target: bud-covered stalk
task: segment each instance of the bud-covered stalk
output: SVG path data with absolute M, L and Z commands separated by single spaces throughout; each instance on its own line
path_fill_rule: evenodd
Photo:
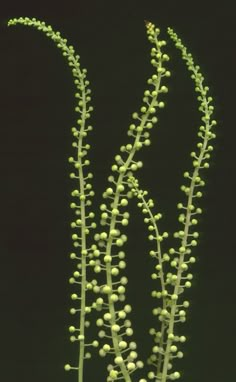
M 162 79 L 170 76 L 170 72 L 164 68 L 164 63 L 170 59 L 166 54 L 163 54 L 161 48 L 166 45 L 166 42 L 158 39 L 160 30 L 151 23 L 147 23 L 147 33 L 149 41 L 153 44 L 151 51 L 151 63 L 155 69 L 155 75 L 154 73 L 147 83 L 155 89 L 145 90 L 143 100 L 144 104 L 140 107 L 140 111 L 132 114 L 134 122 L 129 126 L 128 135 L 133 141 L 120 148 L 121 155 L 116 155 L 115 162 L 112 166 L 113 175 L 108 178 L 111 185 L 104 193 L 103 197 L 109 201 L 101 205 L 101 224 L 108 227 L 107 232 L 105 231 L 94 236 L 101 248 L 100 253 L 103 257 L 106 273 L 106 286 L 110 318 L 109 322 L 111 330 L 112 343 L 110 346 L 113 350 L 115 356 L 114 360 L 115 366 L 111 371 L 109 377 L 112 382 L 114 374 L 118 379 L 123 377 L 126 382 L 131 382 L 130 375 L 138 366 L 140 361 L 134 363 L 132 357 L 132 350 L 130 357 L 123 359 L 119 343 L 123 341 L 123 334 L 130 336 L 133 332 L 131 329 L 122 334 L 120 330 L 113 330 L 117 325 L 117 321 L 123 320 L 117 315 L 117 303 L 125 298 L 116 293 L 117 286 L 117 282 L 113 280 L 126 265 L 125 261 L 119 261 L 120 249 L 125 243 L 127 239 L 126 235 L 122 234 L 122 230 L 128 223 L 129 215 L 125 208 L 128 204 L 128 200 L 132 195 L 129 190 L 128 183 L 129 176 L 142 167 L 142 161 L 135 161 L 135 155 L 142 147 L 150 145 L 150 131 L 157 120 L 155 114 L 158 108 L 164 108 L 164 102 L 159 100 L 159 95 L 168 91 L 167 87 L 161 85 Z
M 72 315 L 79 313 L 78 328 L 71 326 L 69 329 L 70 333 L 77 334 L 70 337 L 72 342 L 79 341 L 79 358 L 77 367 L 73 367 L 68 364 L 65 366 L 65 370 L 78 370 L 78 381 L 83 382 L 83 371 L 84 359 L 90 357 L 90 353 L 85 353 L 85 316 L 90 310 L 86 305 L 86 273 L 88 249 L 87 246 L 87 238 L 91 228 L 95 228 L 96 224 L 93 221 L 95 214 L 86 210 L 92 205 L 91 198 L 94 194 L 90 181 L 93 175 L 86 170 L 91 161 L 86 158 L 90 145 L 84 143 L 87 133 L 93 129 L 88 123 L 90 116 L 90 112 L 94 109 L 90 105 L 90 95 L 89 82 L 86 78 L 87 70 L 80 67 L 79 56 L 75 54 L 73 46 L 67 44 L 67 39 L 63 38 L 59 32 L 55 32 L 50 25 L 46 25 L 46 23 L 35 19 L 25 18 L 20 17 L 9 20 L 8 24 L 9 26 L 18 24 L 33 27 L 42 32 L 54 42 L 58 48 L 62 51 L 62 55 L 66 58 L 73 75 L 76 90 L 75 95 L 77 106 L 76 104 L 75 110 L 78 115 L 76 127 L 72 127 L 72 133 L 74 140 L 72 146 L 75 150 L 74 157 L 70 157 L 69 162 L 74 166 L 74 172 L 70 173 L 70 178 L 76 181 L 76 188 L 72 191 L 71 195 L 74 199 L 70 206 L 73 210 L 75 215 L 75 220 L 71 224 L 71 228 L 77 232 L 72 234 L 73 245 L 77 253 L 71 253 L 70 258 L 76 261 L 76 269 L 69 281 L 72 284 L 78 288 L 79 297 L 75 292 L 71 296 L 72 300 L 77 302 L 79 307 L 70 309 Z M 91 346 L 97 347 L 96 340 Z
M 195 201 L 203 196 L 198 189 L 206 184 L 199 175 L 201 170 L 209 168 L 208 160 L 213 147 L 209 145 L 209 141 L 215 138 L 215 134 L 211 132 L 212 127 L 216 125 L 216 121 L 212 119 L 212 115 L 214 108 L 211 104 L 213 98 L 208 96 L 209 87 L 203 85 L 204 78 L 200 72 L 200 67 L 194 65 L 192 55 L 188 53 L 181 41 L 173 31 L 169 27 L 168 32 L 175 43 L 177 48 L 181 49 L 183 59 L 186 61 L 188 69 L 192 72 L 191 78 L 195 81 L 195 90 L 200 94 L 197 98 L 200 103 L 200 110 L 203 114 L 202 120 L 203 124 L 200 126 L 198 134 L 202 141 L 197 144 L 197 152 L 191 152 L 193 168 L 192 174 L 185 172 L 184 177 L 190 180 L 190 185 L 180 187 L 187 197 L 187 201 L 186 206 L 179 202 L 178 207 L 184 211 L 179 217 L 179 221 L 183 224 L 182 230 L 174 233 L 174 237 L 180 239 L 180 244 L 177 249 L 171 248 L 168 253 L 176 256 L 171 262 L 171 266 L 176 269 L 176 274 L 168 273 L 166 276 L 166 284 L 168 284 L 174 289 L 168 293 L 169 299 L 169 307 L 166 312 L 164 320 L 168 325 L 167 330 L 168 336 L 165 348 L 160 348 L 156 351 L 162 353 L 163 359 L 163 364 L 161 369 L 158 367 L 157 377 L 159 381 L 165 382 L 169 379 L 176 379 L 180 378 L 180 373 L 175 371 L 168 374 L 169 370 L 172 366 L 171 362 L 175 357 L 182 358 L 183 354 L 174 343 L 179 342 L 181 343 L 186 341 L 186 336 L 176 336 L 174 333 L 175 324 L 179 322 L 185 322 L 186 318 L 186 311 L 183 309 L 189 306 L 189 301 L 180 301 L 180 296 L 184 291 L 185 288 L 190 288 L 193 275 L 190 273 L 186 274 L 190 264 L 196 262 L 194 257 L 188 257 L 191 253 L 191 247 L 195 247 L 197 243 L 196 239 L 200 234 L 194 230 L 198 222 L 194 215 L 202 213 L 202 210 L 196 206 Z
M 165 272 L 166 271 L 164 262 L 168 264 L 170 258 L 167 253 L 163 253 L 162 248 L 162 243 L 164 239 L 168 238 L 169 234 L 166 232 L 160 233 L 160 229 L 158 226 L 158 221 L 162 218 L 162 214 L 153 212 L 154 203 L 153 199 L 145 199 L 149 192 L 140 189 L 138 180 L 133 176 L 129 178 L 131 190 L 132 192 L 138 200 L 137 204 L 144 215 L 144 223 L 147 224 L 149 233 L 148 238 L 151 242 L 155 243 L 156 248 L 151 250 L 150 254 L 153 259 L 157 260 L 157 264 L 155 264 L 155 272 L 151 274 L 151 278 L 154 280 L 160 279 L 160 283 L 161 291 L 153 290 L 151 294 L 154 298 L 162 299 L 162 307 L 154 308 L 152 312 L 154 316 L 159 316 L 159 320 L 161 321 L 161 328 L 159 331 L 152 327 L 149 332 L 150 334 L 155 336 L 155 343 L 159 343 L 159 348 L 162 349 L 166 340 L 166 330 L 167 326 L 163 318 L 164 317 L 168 307 L 168 293 L 166 289 Z M 156 354 L 158 353 L 158 348 L 155 344 L 153 348 L 153 354 L 149 357 L 148 362 L 149 365 L 154 364 L 157 369 L 156 374 L 151 372 L 150 376 L 159 376 L 163 359 L 163 352 L 159 351 L 158 357 Z

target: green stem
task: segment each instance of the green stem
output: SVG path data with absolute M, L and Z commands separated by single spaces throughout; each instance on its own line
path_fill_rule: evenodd
M 81 214 L 81 219 L 82 223 L 81 228 L 81 267 L 82 272 L 81 281 L 81 294 L 80 317 L 80 335 L 82 336 L 82 340 L 80 342 L 79 350 L 78 373 L 78 382 L 83 382 L 84 357 L 85 347 L 85 318 L 86 296 L 86 270 L 87 266 L 86 253 L 87 246 L 85 228 L 86 230 L 86 213 L 85 200 L 80 200 Z M 79 141 L 77 155 L 77 160 L 80 165 L 78 170 L 79 176 L 79 184 L 80 194 L 84 195 L 85 191 L 84 186 L 85 185 L 83 169 L 82 164 L 82 159 L 80 155 L 82 151 L 83 139 L 83 133 L 85 128 L 86 116 L 86 100 L 85 87 L 82 79 L 82 95 L 83 107 L 81 116 L 82 122 Z
M 181 245 L 186 248 L 190 224 L 191 222 L 191 211 L 188 206 L 192 205 L 192 202 L 195 184 L 195 180 L 198 175 L 201 164 L 207 146 L 208 140 L 206 135 L 201 150 L 199 158 L 199 165 L 195 167 L 192 178 L 190 188 L 187 205 L 187 212 L 186 217 L 184 230 L 184 234 Z M 171 339 L 167 339 L 167 342 L 165 354 L 161 382 L 166 382 L 167 378 L 168 365 L 170 358 L 170 350 L 173 340 Z M 173 294 L 179 295 L 179 291 L 181 280 L 181 275 L 183 271 L 181 267 L 184 262 L 184 253 L 180 255 L 177 274 L 177 278 Z M 171 308 L 170 319 L 168 329 L 168 333 L 174 333 L 174 320 L 176 312 L 177 305 L 177 301 L 174 301 Z M 209 123 L 207 123 L 206 129 L 209 130 Z

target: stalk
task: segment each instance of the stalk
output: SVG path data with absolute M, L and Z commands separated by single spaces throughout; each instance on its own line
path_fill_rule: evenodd
M 87 180 L 93 177 L 89 172 L 86 178 L 83 167 L 89 165 L 89 161 L 84 159 L 90 147 L 89 145 L 84 145 L 84 139 L 87 135 L 87 132 L 92 130 L 92 126 L 87 126 L 87 121 L 93 108 L 88 105 L 91 91 L 88 88 L 89 83 L 86 79 L 86 69 L 80 69 L 79 56 L 75 55 L 75 51 L 73 47 L 67 45 L 67 40 L 61 37 L 60 33 L 54 31 L 50 25 L 46 25 L 45 23 L 34 18 L 21 18 L 9 20 L 8 25 L 10 26 L 18 24 L 33 27 L 46 34 L 56 45 L 62 52 L 63 56 L 67 58 L 69 67 L 71 68 L 76 88 L 75 97 L 78 103 L 75 110 L 79 115 L 77 122 L 78 127 L 73 127 L 72 132 L 73 136 L 77 141 L 73 142 L 72 146 L 77 149 L 75 158 L 70 157 L 68 162 L 74 165 L 76 173 L 71 173 L 70 177 L 76 180 L 76 184 L 77 188 L 72 192 L 72 196 L 76 198 L 76 203 L 71 203 L 71 208 L 75 210 L 75 215 L 81 217 L 71 224 L 72 229 L 73 227 L 78 233 L 72 233 L 73 246 L 81 253 L 71 253 L 70 258 L 77 261 L 77 266 L 82 272 L 75 271 L 69 282 L 72 284 L 80 286 L 80 297 L 75 293 L 71 295 L 72 300 L 80 300 L 80 309 L 71 308 L 70 313 L 73 314 L 79 313 L 78 330 L 73 326 L 69 326 L 70 333 L 80 332 L 78 336 L 70 336 L 71 342 L 79 341 L 79 348 L 78 365 L 74 367 L 66 363 L 65 368 L 68 371 L 73 369 L 77 371 L 77 378 L 78 382 L 83 382 L 83 374 L 85 354 L 85 317 L 89 310 L 86 312 L 86 273 L 87 261 L 86 257 L 88 253 L 87 242 L 87 236 L 89 233 L 89 228 L 95 228 L 95 223 L 87 224 L 86 220 L 94 217 L 93 213 L 86 215 L 87 206 L 91 206 L 91 202 L 88 198 L 94 195 L 94 191 L 88 191 L 91 187 Z M 80 276 L 82 281 L 76 281 Z M 98 345 L 95 340 L 94 346 Z
M 177 264 L 177 273 L 175 276 L 173 296 L 176 296 L 173 300 L 170 313 L 168 317 L 168 337 L 166 346 L 162 372 L 159 381 L 166 382 L 168 378 L 176 379 L 180 378 L 180 373 L 176 371 L 168 375 L 168 368 L 170 361 L 174 358 L 174 354 L 178 348 L 172 343 L 178 341 L 185 342 L 186 336 L 174 336 L 175 323 L 179 322 L 185 322 L 185 310 L 179 310 L 180 307 L 189 307 L 189 301 L 177 305 L 177 301 L 184 288 L 191 288 L 191 282 L 187 281 L 182 285 L 181 283 L 183 279 L 191 280 L 193 276 L 189 273 L 185 278 L 182 274 L 188 270 L 188 263 L 194 263 L 196 259 L 192 257 L 186 261 L 185 257 L 191 253 L 191 246 L 195 247 L 198 243 L 194 239 L 200 236 L 197 232 L 190 233 L 190 227 L 197 226 L 198 220 L 191 217 L 194 215 L 202 213 L 202 210 L 194 205 L 194 198 L 201 198 L 203 193 L 195 191 L 196 187 L 202 187 L 206 183 L 200 178 L 199 174 L 200 170 L 209 168 L 209 163 L 204 161 L 210 158 L 209 152 L 213 151 L 213 147 L 208 145 L 209 141 L 215 138 L 215 134 L 210 131 L 212 127 L 216 125 L 216 121 L 211 119 L 214 107 L 209 105 L 213 98 L 206 96 L 209 88 L 203 86 L 203 82 L 204 78 L 199 71 L 199 66 L 195 66 L 191 54 L 188 54 L 186 49 L 175 33 L 169 27 L 168 32 L 178 48 L 182 51 L 182 57 L 186 61 L 188 69 L 192 72 L 191 78 L 195 81 L 196 86 L 195 90 L 201 94 L 197 97 L 200 102 L 199 110 L 203 113 L 202 121 L 204 125 L 200 127 L 198 135 L 204 141 L 198 143 L 199 154 L 197 156 L 196 152 L 191 152 L 191 157 L 194 158 L 193 163 L 194 170 L 191 176 L 188 171 L 184 173 L 184 177 L 190 179 L 190 186 L 181 186 L 181 190 L 188 196 L 186 208 L 182 203 L 177 204 L 179 209 L 184 209 L 185 213 L 179 216 L 179 220 L 184 226 L 183 230 L 175 233 L 175 237 L 181 239 L 181 245 L 177 250 L 170 248 L 170 254 L 178 254 Z M 190 242 L 188 242 L 191 237 L 195 238 Z M 181 357 L 182 359 L 182 352 L 180 352 Z M 178 315 L 178 319 L 174 318 Z
M 130 321 L 126 320 L 123 326 L 118 325 L 118 322 L 122 316 L 126 317 L 126 311 L 117 311 L 115 305 L 119 299 L 119 291 L 117 296 L 113 288 L 117 283 L 112 280 L 117 275 L 113 272 L 115 267 L 112 263 L 116 256 L 113 248 L 122 247 L 127 238 L 119 231 L 120 223 L 128 219 L 121 219 L 126 212 L 122 212 L 123 208 L 128 204 L 129 192 L 127 189 L 129 176 L 135 171 L 142 166 L 142 162 L 136 162 L 135 159 L 136 152 L 140 150 L 143 146 L 148 146 L 150 143 L 148 129 L 152 128 L 157 119 L 151 116 L 156 112 L 156 107 L 163 108 L 165 103 L 157 101 L 159 93 L 166 93 L 168 89 L 164 86 L 161 87 L 161 81 L 162 77 L 170 77 L 170 72 L 163 68 L 163 62 L 169 60 L 169 57 L 161 52 L 161 47 L 165 45 L 165 41 L 159 41 L 157 37 L 160 31 L 152 23 L 146 22 L 148 38 L 155 45 L 151 52 L 153 58 L 151 62 L 156 69 L 156 74 L 152 78 L 148 80 L 148 84 L 155 86 L 153 91 L 145 90 L 143 99 L 147 106 L 142 106 L 140 110 L 142 114 L 134 113 L 133 116 L 134 120 L 138 120 L 138 127 L 135 123 L 130 125 L 128 135 L 134 137 L 134 143 L 121 147 L 121 153 L 128 153 L 126 158 L 119 155 L 115 156 L 116 163 L 112 167 L 112 172 L 119 174 L 116 181 L 113 175 L 108 178 L 115 186 L 106 190 L 103 197 L 111 199 L 110 208 L 105 204 L 101 205 L 102 214 L 101 216 L 103 225 L 108 225 L 108 233 L 104 232 L 95 236 L 100 244 L 101 248 L 105 249 L 100 253 L 104 255 L 104 263 L 106 274 L 106 285 L 101 288 L 102 293 L 108 294 L 108 301 L 107 308 L 110 315 L 104 314 L 104 320 L 109 319 L 109 325 L 111 329 L 110 335 L 112 340 L 112 347 L 106 343 L 100 351 L 100 355 L 104 356 L 108 351 L 115 356 L 114 360 L 115 366 L 113 366 L 107 380 L 110 381 L 123 378 L 125 382 L 131 382 L 131 375 L 138 367 L 142 367 L 142 361 L 133 362 L 137 356 L 137 352 L 131 351 L 129 356 L 125 360 L 121 355 L 129 349 L 127 342 L 123 340 L 124 335 L 131 336 L 133 332 Z M 101 327 L 104 323 L 103 319 L 99 319 L 97 324 Z M 126 324 L 129 327 L 121 334 L 122 327 L 126 328 Z M 133 346 L 132 350 L 136 349 L 136 344 L 132 342 Z M 126 306 L 126 310 L 130 311 L 132 307 Z M 122 347 L 124 342 L 126 343 L 125 348 Z M 122 292 L 122 302 L 124 295 Z M 121 198 L 125 196 L 125 200 Z

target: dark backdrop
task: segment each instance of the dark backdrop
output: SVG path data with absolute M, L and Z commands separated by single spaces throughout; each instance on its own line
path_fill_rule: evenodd
M 7 28 L 7 18 L 21 16 L 36 17 L 50 24 L 67 38 L 81 56 L 82 66 L 87 68 L 92 91 L 92 103 L 95 108 L 92 119 L 94 130 L 89 137 L 91 147 L 91 164 L 96 192 L 94 203 L 96 210 L 102 201 L 101 194 L 105 187 L 114 155 L 118 153 L 119 147 L 127 141 L 126 130 L 131 121 L 131 114 L 139 109 L 148 76 L 152 73 L 148 42 L 145 35 L 144 19 L 149 19 L 161 28 L 163 38 L 166 38 L 166 28 L 170 26 L 174 28 L 200 65 L 215 102 L 218 125 L 216 129 L 217 138 L 213 143 L 215 148 L 206 180 L 206 187 L 201 203 L 204 213 L 199 226 L 201 237 L 199 245 L 194 251 L 198 261 L 193 267 L 194 283 L 188 294 L 191 305 L 187 321 L 181 328 L 188 341 L 183 347 L 185 358 L 178 363 L 178 370 L 183 372 L 183 382 L 217 382 L 234 380 L 235 331 L 234 326 L 236 317 L 235 296 L 235 193 L 236 189 L 235 158 L 235 46 L 236 41 L 233 2 L 196 1 L 99 1 L 83 0 L 60 2 L 32 2 L 28 4 L 24 1 L 7 2 L 1 6 L 0 42 L 1 46 L 0 73 L 0 110 L 1 114 L 0 145 L 1 187 L 0 210 L 1 223 L 0 236 L 0 294 L 1 298 L 0 331 L 0 379 L 5 382 L 49 382 L 76 381 L 74 373 L 64 374 L 63 363 L 72 362 L 76 345 L 70 344 L 67 328 L 72 320 L 68 312 L 71 306 L 70 295 L 74 289 L 67 282 L 74 268 L 68 255 L 72 249 L 70 223 L 73 217 L 69 205 L 73 184 L 68 176 L 70 168 L 66 158 L 72 154 L 70 129 L 75 122 L 73 81 L 64 59 L 51 41 L 38 31 L 20 26 Z M 159 123 L 152 136 L 152 146 L 140 153 L 139 159 L 144 160 L 144 167 L 139 173 L 143 187 L 148 189 L 156 204 L 157 211 L 164 213 L 160 229 L 172 232 L 178 228 L 176 204 L 184 199 L 179 187 L 183 182 L 183 172 L 190 168 L 190 153 L 197 142 L 196 135 L 200 120 L 193 84 L 177 50 L 168 42 L 167 50 L 172 60 L 169 66 L 173 76 L 168 80 L 169 94 L 165 96 L 166 108 L 159 113 Z M 150 274 L 153 265 L 148 256 L 145 244 L 146 234 L 140 214 L 133 203 L 131 207 L 133 218 L 127 231 L 129 236 L 127 267 L 123 274 L 129 274 L 127 302 L 133 305 L 132 319 L 140 354 L 145 360 L 151 343 L 148 333 L 152 305 Z M 86 381 L 105 382 L 105 361 L 96 357 L 86 365 Z

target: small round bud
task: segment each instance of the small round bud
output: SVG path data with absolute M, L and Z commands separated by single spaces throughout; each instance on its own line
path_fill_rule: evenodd
M 119 231 L 117 229 L 113 229 L 110 231 L 110 235 L 113 237 L 118 236 L 119 235 Z
M 112 291 L 110 286 L 106 285 L 102 288 L 103 293 L 108 294 L 110 294 Z
M 180 377 L 180 373 L 176 371 L 176 373 L 175 371 L 172 375 L 174 379 L 179 379 Z
M 103 316 L 103 317 L 105 321 L 109 321 L 111 318 L 111 314 L 109 313 L 105 313 Z
M 103 346 L 103 350 L 106 352 L 110 351 L 110 345 L 108 344 L 104 344 Z
M 127 206 L 128 204 L 128 200 L 126 199 L 121 199 L 120 204 L 122 206 Z
M 116 240 L 116 245 L 119 247 L 121 247 L 123 244 L 124 243 L 122 239 L 120 238 Z
M 120 326 L 116 324 L 115 324 L 113 325 L 112 325 L 111 329 L 113 330 L 111 331 L 118 332 L 120 331 Z
M 127 367 L 127 369 L 131 371 L 132 370 L 134 370 L 136 366 L 135 367 L 135 363 L 132 362 L 128 362 Z
M 130 313 L 132 310 L 132 309 L 131 305 L 127 305 L 129 304 L 125 305 L 124 310 L 126 313 Z
M 120 192 L 123 192 L 124 190 L 124 186 L 120 184 L 120 185 L 117 186 L 117 190 Z
M 124 311 L 120 311 L 118 314 L 118 317 L 122 319 L 125 319 L 126 317 L 126 313 Z
M 151 371 L 152 372 L 148 372 L 148 378 L 150 379 L 154 379 L 155 377 L 155 373 Z
M 111 188 L 107 188 L 106 191 L 107 195 L 112 195 L 113 193 L 113 189 Z
M 104 262 L 106 263 L 110 263 L 112 261 L 112 257 L 109 255 L 105 255 L 104 258 Z
M 188 269 L 188 265 L 186 263 L 182 263 L 184 264 L 181 264 L 181 269 L 183 270 L 187 270 Z
M 117 358 L 116 356 L 114 360 L 115 364 L 119 365 L 123 363 L 123 358 L 121 356 L 117 356 Z
M 112 268 L 111 272 L 112 276 L 117 276 L 119 273 L 119 269 L 115 267 L 116 268 Z
M 107 239 L 108 236 L 106 232 L 102 232 L 100 235 L 100 239 L 103 240 Z
M 132 336 L 133 335 L 133 331 L 132 328 L 127 328 L 126 331 L 127 336 Z
M 120 341 L 119 344 L 118 343 L 120 349 L 125 349 L 127 346 L 127 342 L 125 341 Z
M 100 327 L 103 325 L 103 320 L 101 319 L 97 319 L 96 324 L 99 328 Z
M 118 372 L 119 371 L 115 370 L 112 369 L 109 374 L 109 375 L 112 379 L 112 380 L 117 378 L 118 374 Z
M 119 210 L 115 208 L 114 209 L 113 208 L 111 212 L 113 216 L 115 216 L 119 215 Z

